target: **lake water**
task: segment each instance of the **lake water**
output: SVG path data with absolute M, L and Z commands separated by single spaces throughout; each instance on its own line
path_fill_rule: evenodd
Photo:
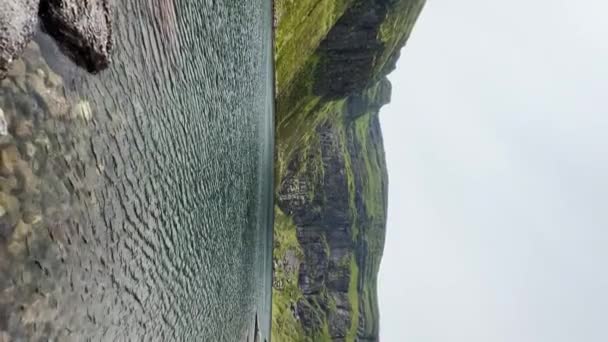
M 273 122 L 271 18 L 271 1 L 132 0 L 114 2 L 114 50 L 112 67 L 98 75 L 89 75 L 64 58 L 49 37 L 39 33 L 0 85 L 0 267 L 0 341 L 171 341 L 238 341 L 250 339 L 257 315 L 262 336 L 269 336 L 271 275 Z

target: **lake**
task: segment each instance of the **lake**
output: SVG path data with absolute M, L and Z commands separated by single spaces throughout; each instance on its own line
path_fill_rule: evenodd
M 88 341 L 241 341 L 251 339 L 257 316 L 262 337 L 269 337 L 272 245 L 273 82 L 271 2 L 264 0 L 230 1 L 160 0 L 114 1 L 114 49 L 111 67 L 97 75 L 88 74 L 70 62 L 47 35 L 38 33 L 0 85 L 0 341 Z

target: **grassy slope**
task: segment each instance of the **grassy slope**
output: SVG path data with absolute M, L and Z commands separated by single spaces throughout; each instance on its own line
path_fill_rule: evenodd
M 275 0 L 275 17 L 279 24 L 276 31 L 276 55 L 276 76 L 279 96 L 286 91 L 295 76 L 302 68 L 315 51 L 321 41 L 353 0 Z
M 339 144 L 343 149 L 349 196 L 352 218 L 357 216 L 355 201 L 356 171 L 366 180 L 362 184 L 364 205 L 373 222 L 384 222 L 386 204 L 382 190 L 385 173 L 383 149 L 368 140 L 371 115 L 363 115 L 353 123 L 346 124 L 341 116 L 346 106 L 344 100 L 328 102 L 312 94 L 313 76 L 318 60 L 315 50 L 321 41 L 347 7 L 357 0 L 276 0 L 275 5 L 278 26 L 276 32 L 277 125 L 276 136 L 276 181 L 280 182 L 283 177 L 287 163 L 291 160 L 297 148 L 302 147 L 311 151 L 310 155 L 320 157 L 302 161 L 298 171 L 322 177 L 323 169 L 316 130 L 317 125 L 329 121 L 340 134 Z M 297 285 L 297 272 L 285 272 L 281 263 L 289 249 L 301 258 L 302 252 L 295 235 L 295 227 L 290 217 L 276 208 L 275 213 L 275 282 L 280 281 L 282 287 L 273 289 L 272 341 L 330 341 L 327 326 L 316 336 L 305 336 L 302 328 L 294 316 L 291 308 L 302 295 Z M 376 277 L 384 242 L 384 225 L 362 225 L 354 220 L 353 241 L 363 239 L 369 248 L 364 274 L 361 274 L 354 255 L 350 255 L 349 264 L 351 275 L 348 293 L 352 311 L 352 322 L 347 341 L 355 341 L 360 312 L 369 317 L 377 317 Z M 402 0 L 395 12 L 390 14 L 380 29 L 379 39 L 385 43 L 386 53 L 379 57 L 374 69 L 376 74 L 380 74 L 391 61 L 395 52 L 406 40 L 424 0 Z M 357 156 L 351 156 L 347 149 L 348 139 L 355 139 L 362 148 Z M 354 159 L 364 161 L 365 170 L 352 170 Z M 311 187 L 309 191 L 317 191 Z
M 291 306 L 300 298 L 301 294 L 297 282 L 297 269 L 291 272 L 275 265 L 275 269 L 273 283 L 281 286 L 273 286 L 272 292 L 272 327 L 281 327 L 280 329 L 272 328 L 272 341 L 292 341 L 296 342 L 303 341 L 304 331 L 291 312 Z M 274 254 L 284 256 L 290 251 L 300 258 L 302 258 L 302 252 L 297 240 L 295 227 L 291 219 L 283 213 L 280 209 L 275 207 L 274 248 Z

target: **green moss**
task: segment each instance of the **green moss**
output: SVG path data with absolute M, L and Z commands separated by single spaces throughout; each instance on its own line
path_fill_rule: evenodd
M 349 200 L 349 204 L 351 220 L 354 224 L 351 228 L 353 242 L 358 238 L 358 226 L 356 223 L 356 219 L 357 213 L 355 195 L 356 195 L 355 182 L 355 176 L 350 153 L 348 150 L 347 130 L 345 126 L 342 118 L 334 124 L 338 129 L 340 140 L 340 144 L 343 156 L 344 162 L 345 173 L 347 181 L 347 185 Z
M 275 46 L 277 94 L 276 103 L 275 190 L 285 176 L 288 165 L 296 165 L 295 176 L 307 183 L 306 198 L 312 203 L 319 194 L 324 194 L 322 187 L 325 173 L 321 144 L 316 130 L 322 125 L 330 125 L 336 134 L 343 158 L 349 203 L 353 244 L 366 247 L 364 251 L 354 250 L 338 264 L 350 272 L 348 295 L 351 311 L 351 324 L 346 341 L 355 341 L 360 317 L 377 317 L 376 278 L 384 243 L 384 223 L 386 212 L 386 177 L 382 144 L 371 138 L 370 129 L 374 119 L 370 112 L 353 121 L 345 121 L 346 99 L 330 100 L 314 95 L 313 88 L 323 57 L 316 49 L 339 18 L 355 3 L 362 4 L 365 0 L 275 0 L 275 14 L 278 25 L 275 32 Z M 296 228 L 290 217 L 275 207 L 275 262 L 273 296 L 272 341 L 304 342 L 331 341 L 326 315 L 337 309 L 333 298 L 323 288 L 320 294 L 303 302 L 309 305 L 312 317 L 322 323 L 321 328 L 307 335 L 293 312 L 293 307 L 304 296 L 298 286 L 298 270 L 286 270 L 282 262 L 289 253 L 302 261 L 304 257 L 296 236 Z M 374 61 L 371 79 L 382 77 L 395 60 L 397 50 L 405 43 L 425 0 L 398 0 L 389 2 L 391 7 L 378 32 L 378 38 L 385 46 Z M 361 193 L 366 216 L 357 211 L 356 196 L 357 190 Z M 365 332 L 375 331 L 377 324 L 373 319 L 365 319 Z M 370 98 L 380 97 L 378 86 L 368 90 Z M 322 200 L 320 205 L 311 206 L 310 210 L 321 210 Z M 353 142 L 361 148 L 349 152 Z M 363 255 L 365 259 L 358 265 L 356 260 Z M 327 242 L 325 248 L 329 254 Z
M 383 219 L 384 215 L 385 205 L 383 181 L 382 179 L 384 175 L 383 166 L 379 164 L 377 154 L 379 149 L 369 138 L 369 134 L 371 115 L 365 115 L 355 120 L 355 136 L 361 148 L 360 153 L 365 165 L 365 181 L 362 185 L 364 193 L 363 199 L 366 209 L 368 217 L 374 220 Z
M 325 321 L 323 327 L 323 328 L 319 334 L 314 338 L 313 339 L 314 342 L 318 341 L 323 342 L 332 342 L 331 336 L 329 330 L 329 326 L 327 322 L 328 321 Z
M 359 270 L 354 256 L 352 256 L 350 263 L 350 278 L 348 291 L 348 295 L 349 301 L 351 308 L 351 326 L 348 333 L 347 337 L 347 341 L 354 341 L 356 337 L 356 334 L 359 323 L 359 295 L 357 286 L 359 277 Z
M 286 90 L 297 74 L 305 65 L 309 57 L 313 56 L 319 44 L 353 0 L 276 0 L 275 5 L 275 16 L 278 23 L 275 36 L 276 76 L 279 94 Z
M 273 258 L 275 266 L 273 283 L 282 285 L 278 289 L 273 285 L 272 294 L 272 340 L 277 341 L 306 341 L 304 331 L 292 312 L 292 307 L 303 296 L 298 286 L 297 281 L 298 269 L 289 272 L 284 269 L 282 263 L 289 251 L 295 255 L 300 261 L 303 257 L 303 253 L 296 236 L 296 228 L 291 218 L 283 213 L 278 207 L 275 207 L 274 246 Z

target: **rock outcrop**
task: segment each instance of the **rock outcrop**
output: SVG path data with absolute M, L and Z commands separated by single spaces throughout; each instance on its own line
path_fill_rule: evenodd
M 384 244 L 388 184 L 381 131 L 378 118 L 379 109 L 391 99 L 391 86 L 386 76 L 393 68 L 425 0 L 348 0 L 331 27 L 316 44 L 317 48 L 299 68 L 294 64 L 293 75 L 283 75 L 277 86 L 277 199 L 275 233 L 275 279 L 273 291 L 273 339 L 280 341 L 377 341 L 379 333 L 379 320 L 376 290 L 376 279 Z M 290 26 L 283 26 L 279 19 L 277 34 L 278 41 L 317 37 Z M 289 55 L 289 51 L 277 50 L 277 62 L 281 63 L 282 54 Z M 299 255 L 296 267 L 285 267 L 293 264 L 293 255 Z M 278 64 L 277 69 L 284 73 L 286 68 Z M 316 6 L 325 6 L 322 0 Z

